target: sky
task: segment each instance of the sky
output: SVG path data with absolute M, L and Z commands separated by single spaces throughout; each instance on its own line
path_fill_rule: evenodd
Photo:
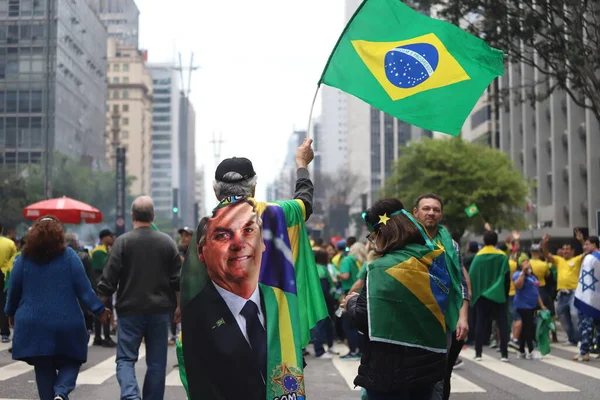
M 243 156 L 251 159 L 258 176 L 257 198 L 264 198 L 266 185 L 274 179 L 282 167 L 288 139 L 294 129 L 306 129 L 312 100 L 321 74 L 328 57 L 344 27 L 344 0 L 306 0 L 294 2 L 277 0 L 221 0 L 215 1 L 173 0 L 136 0 L 140 13 L 140 47 L 149 51 L 149 63 L 176 61 L 181 53 L 184 67 L 189 67 L 191 53 L 194 52 L 194 66 L 200 67 L 192 75 L 190 96 L 196 112 L 196 150 L 197 166 L 204 165 L 207 195 L 212 196 L 211 186 L 216 166 L 212 138 L 222 138 L 220 159 L 233 156 Z M 320 101 L 316 102 L 313 118 L 320 114 Z M 212 202 L 208 200 L 207 207 L 211 208 Z

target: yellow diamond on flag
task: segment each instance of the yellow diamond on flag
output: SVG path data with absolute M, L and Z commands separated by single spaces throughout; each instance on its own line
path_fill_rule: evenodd
M 352 44 L 359 56 L 392 100 L 396 101 L 422 92 L 447 86 L 459 82 L 471 79 L 462 67 L 448 51 L 444 45 L 433 32 L 425 35 L 406 40 L 394 42 L 373 42 L 362 40 L 351 40 Z

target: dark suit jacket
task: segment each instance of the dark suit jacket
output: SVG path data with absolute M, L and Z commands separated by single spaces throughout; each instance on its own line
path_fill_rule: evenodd
M 190 396 L 190 400 L 231 400 L 236 399 L 257 400 L 266 400 L 266 387 L 250 346 L 241 331 L 234 317 L 223 299 L 210 281 L 205 288 L 182 309 L 182 336 L 183 352 Z M 217 321 L 222 319 L 224 323 L 217 327 Z

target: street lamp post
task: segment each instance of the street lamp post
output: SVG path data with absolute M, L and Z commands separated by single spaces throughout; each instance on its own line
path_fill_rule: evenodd
M 120 112 L 115 108 L 112 112 L 111 118 L 112 122 L 112 145 L 115 156 L 116 190 L 116 217 L 115 221 L 116 227 L 115 232 L 117 236 L 125 233 L 125 199 L 126 177 L 126 151 L 125 147 L 121 146 L 119 137 L 120 133 Z

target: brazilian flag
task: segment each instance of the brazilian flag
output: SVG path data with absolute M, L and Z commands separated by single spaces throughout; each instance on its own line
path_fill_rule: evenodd
M 399 0 L 364 0 L 345 28 L 329 59 L 319 82 L 338 88 L 401 120 L 428 130 L 444 132 L 456 136 L 481 95 L 493 80 L 504 73 L 503 52 L 488 46 L 485 42 L 449 23 L 431 18 L 413 10 Z
M 367 291 L 370 340 L 420 348 L 439 353 L 445 353 L 447 340 L 445 314 L 448 309 L 458 309 L 463 300 L 449 295 L 453 282 L 448 270 L 444 250 L 438 247 L 433 250 L 426 246 L 415 244 L 410 244 L 399 250 L 387 254 L 368 265 Z
M 466 215 L 470 218 L 474 216 L 479 213 L 479 211 L 477 205 L 474 203 L 470 204 L 465 210 Z

